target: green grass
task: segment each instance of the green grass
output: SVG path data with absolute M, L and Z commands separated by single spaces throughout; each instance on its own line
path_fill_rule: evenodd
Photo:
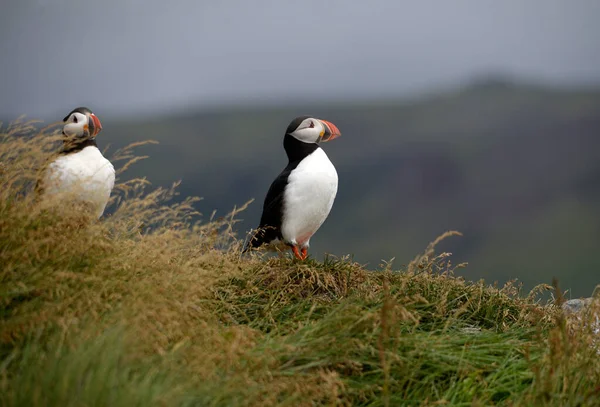
M 556 306 L 541 304 L 535 292 L 526 296 L 511 284 L 499 288 L 455 277 L 450 255 L 435 252 L 436 243 L 453 234 L 449 232 L 431 244 L 404 269 L 385 264 L 371 271 L 348 258 L 329 258 L 299 262 L 288 257 L 239 256 L 240 242 L 230 233 L 239 209 L 221 219 L 194 225 L 192 200 L 169 205 L 175 190 L 151 190 L 142 179 L 119 185 L 113 202 L 114 214 L 100 221 L 91 220 L 84 211 L 64 202 L 41 202 L 29 191 L 42 161 L 51 147 L 46 133 L 25 141 L 18 131 L 3 133 L 0 147 L 0 373 L 0 406 L 196 406 L 431 405 L 592 406 L 600 404 L 600 364 L 592 336 L 581 322 L 566 320 Z M 125 150 L 120 153 L 125 161 L 133 156 Z

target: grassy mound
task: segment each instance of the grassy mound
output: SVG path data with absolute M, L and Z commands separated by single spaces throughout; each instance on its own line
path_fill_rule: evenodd
M 53 145 L 48 130 L 27 138 L 32 128 L 24 122 L 1 131 L 0 164 L 0 404 L 36 406 L 268 405 L 600 405 L 600 364 L 591 333 L 584 326 L 567 321 L 555 306 L 541 306 L 533 293 L 525 298 L 511 284 L 500 289 L 456 278 L 448 253 L 435 254 L 435 242 L 405 268 L 397 270 L 385 264 L 378 270 L 368 270 L 347 258 L 300 262 L 287 257 L 239 256 L 240 244 L 230 230 L 238 209 L 221 219 L 195 225 L 193 199 L 170 205 L 175 189 L 151 190 L 143 179 L 119 184 L 112 202 L 113 213 L 100 221 L 92 220 L 84 210 L 66 202 L 40 202 L 32 191 L 37 175 Z M 117 161 L 124 169 L 137 159 L 128 148 L 117 152 Z

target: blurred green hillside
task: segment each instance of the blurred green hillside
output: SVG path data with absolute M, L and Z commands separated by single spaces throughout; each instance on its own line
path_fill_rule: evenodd
M 311 241 L 313 257 L 326 252 L 338 255 L 353 254 L 356 261 L 374 266 L 394 256 L 396 266 L 408 263 L 412 255 L 445 229 L 459 230 L 465 234 L 441 249 L 452 251 L 456 260 L 469 260 L 471 266 L 461 271 L 467 279 L 485 278 L 489 283 L 516 278 L 528 288 L 556 277 L 572 296 L 586 296 L 600 278 L 600 90 L 573 90 L 542 88 L 489 78 L 454 91 L 413 100 L 360 103 L 345 102 L 277 107 L 240 107 L 220 110 L 175 112 L 167 116 L 113 122 L 103 118 L 104 130 L 100 138 L 101 146 L 111 145 L 109 152 L 132 141 L 155 139 L 161 144 L 143 148 L 150 157 L 130 171 L 130 176 L 145 175 L 155 184 L 166 184 L 182 178 L 181 195 L 204 196 L 200 208 L 207 218 L 215 208 L 221 216 L 234 205 L 256 198 L 237 227 L 242 234 L 258 224 L 263 198 L 272 180 L 287 163 L 282 144 L 284 130 L 294 117 L 305 113 L 332 121 L 342 130 L 342 138 L 323 146 L 338 171 L 340 180 L 338 197 L 329 219 Z

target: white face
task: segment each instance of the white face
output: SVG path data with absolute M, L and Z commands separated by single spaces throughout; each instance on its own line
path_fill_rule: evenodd
M 325 132 L 325 128 L 323 124 L 320 120 L 312 118 L 307 118 L 298 126 L 296 130 L 290 133 L 290 135 L 302 142 L 309 143 L 317 143 Z
M 89 127 L 88 119 L 89 120 L 88 116 L 79 112 L 75 112 L 70 115 L 65 124 L 63 128 L 63 131 L 66 136 L 73 137 L 81 137 L 90 133 L 87 130 Z

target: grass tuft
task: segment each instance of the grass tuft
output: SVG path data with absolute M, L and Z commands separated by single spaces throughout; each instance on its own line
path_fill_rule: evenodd
M 50 128 L 37 131 L 31 122 L 20 121 L 0 131 L 0 404 L 5 406 L 134 405 L 212 406 L 415 405 L 568 405 L 591 406 L 600 404 L 600 364 L 593 316 L 569 319 L 560 310 L 560 290 L 554 289 L 556 301 L 543 305 L 539 297 L 548 287 L 542 284 L 530 293 L 523 293 L 512 283 L 500 288 L 477 282 L 466 282 L 456 274 L 464 264 L 454 265 L 449 253 L 436 253 L 436 243 L 457 233 L 444 233 L 406 267 L 392 268 L 391 261 L 372 271 L 346 257 L 300 262 L 288 257 L 240 256 L 241 243 L 232 231 L 236 218 L 248 203 L 234 209 L 225 217 L 198 222 L 193 198 L 175 201 L 177 183 L 170 188 L 153 188 L 146 179 L 119 181 L 107 215 L 98 222 L 74 202 L 41 200 L 35 194 L 35 181 L 57 145 L 57 134 Z M 116 152 L 115 163 L 125 169 L 138 161 L 132 146 Z

